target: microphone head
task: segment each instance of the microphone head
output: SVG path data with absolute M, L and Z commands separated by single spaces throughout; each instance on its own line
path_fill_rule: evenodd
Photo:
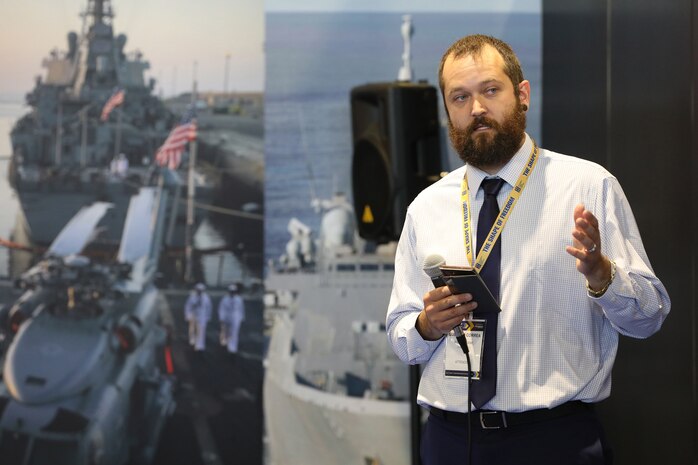
M 437 254 L 434 254 L 427 256 L 423 263 L 423 270 L 428 276 L 433 278 L 443 275 L 439 267 L 445 264 L 445 259 L 441 255 Z

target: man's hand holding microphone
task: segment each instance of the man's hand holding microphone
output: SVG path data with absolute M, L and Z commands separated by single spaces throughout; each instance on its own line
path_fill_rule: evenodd
M 455 328 L 460 329 L 460 324 L 465 317 L 477 308 L 477 304 L 470 293 L 453 294 L 447 286 L 439 267 L 446 263 L 441 255 L 430 255 L 425 259 L 423 267 L 426 274 L 430 276 L 435 288 L 424 295 L 423 300 L 423 308 L 418 317 L 416 324 L 416 329 L 425 340 L 437 340 Z

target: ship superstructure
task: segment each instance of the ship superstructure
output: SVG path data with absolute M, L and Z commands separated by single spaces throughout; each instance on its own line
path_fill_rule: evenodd
M 106 201 L 114 204 L 114 208 L 104 218 L 107 233 L 96 242 L 116 248 L 129 199 L 141 186 L 152 185 L 154 177 L 153 156 L 176 120 L 158 97 L 154 95 L 155 80 L 146 81 L 145 72 L 150 66 L 139 51 L 126 52 L 127 37 L 123 34 L 114 35 L 112 4 L 107 0 L 88 0 L 80 33 L 70 32 L 67 37 L 67 51 L 53 50 L 43 62 L 45 75 L 37 78 L 34 88 L 25 96 L 31 111 L 18 120 L 11 132 L 12 156 L 9 177 L 21 203 L 27 229 L 33 242 L 40 245 L 49 245 L 66 222 L 83 206 L 96 201 Z M 123 102 L 113 107 L 109 114 L 102 115 L 106 102 L 118 91 L 123 91 Z
M 353 208 L 340 194 L 331 200 L 316 204 L 323 213 L 320 233 L 316 239 L 309 228 L 295 218 L 290 221 L 288 230 L 292 237 L 283 256 L 269 268 L 265 282 L 267 289 L 265 310 L 271 316 L 272 326 L 264 386 L 265 420 L 271 464 L 403 464 L 410 463 L 408 369 L 394 355 L 385 335 L 385 315 L 394 273 L 394 244 L 371 251 L 366 250 L 367 244 L 356 238 Z
M 141 166 L 143 156 L 152 156 L 174 119 L 154 93 L 155 80 L 145 81 L 145 72 L 150 66 L 139 51 L 126 54 L 127 37 L 123 34 L 114 35 L 111 3 L 107 0 L 88 0 L 87 8 L 83 15 L 83 28 L 81 33 L 70 32 L 67 37 L 68 47 L 66 51 L 53 50 L 42 64 L 46 71 L 44 77 L 37 77 L 35 87 L 25 98 L 32 111 L 19 120 L 12 132 L 12 145 L 17 164 L 16 181 L 27 184 L 50 175 L 54 177 L 75 173 L 77 168 L 88 175 L 94 174 L 89 168 L 104 168 L 117 154 L 124 152 L 132 166 Z M 116 88 L 125 91 L 124 100 L 104 122 L 100 118 L 103 107 Z

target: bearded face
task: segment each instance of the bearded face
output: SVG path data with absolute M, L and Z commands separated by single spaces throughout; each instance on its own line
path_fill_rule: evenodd
M 448 122 L 450 140 L 455 150 L 463 161 L 478 168 L 493 167 L 500 167 L 507 163 L 519 149 L 523 140 L 526 123 L 526 116 L 523 105 L 519 103 L 517 98 L 517 103 L 503 119 L 501 123 L 486 116 L 477 116 L 467 127 L 462 129 L 454 126 L 450 118 Z

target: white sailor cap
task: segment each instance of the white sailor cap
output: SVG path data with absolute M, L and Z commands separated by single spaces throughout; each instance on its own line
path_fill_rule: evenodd
M 195 286 L 195 290 L 202 291 L 204 291 L 206 288 L 205 284 L 201 283 L 197 283 Z
M 238 290 L 238 286 L 235 284 L 230 284 L 228 287 L 228 291 L 233 292 L 237 292 Z

